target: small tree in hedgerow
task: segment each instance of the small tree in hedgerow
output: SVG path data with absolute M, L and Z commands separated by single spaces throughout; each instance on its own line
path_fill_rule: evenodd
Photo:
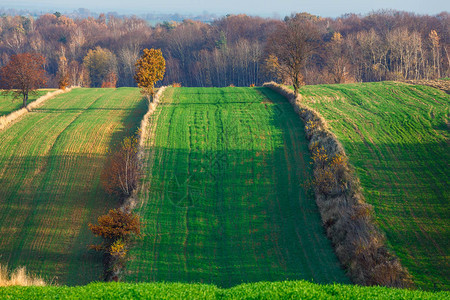
M 137 61 L 135 65 L 136 67 L 136 72 L 134 77 L 138 85 L 141 89 L 141 93 L 147 97 L 150 103 L 153 99 L 155 83 L 163 79 L 165 71 L 165 60 L 160 49 L 144 49 L 143 54 Z
M 103 253 L 104 257 L 104 264 L 105 268 L 104 273 L 105 281 L 118 281 L 126 262 L 125 258 L 127 253 L 131 236 L 135 235 L 139 236 L 140 234 L 141 223 L 138 215 L 128 211 L 119 209 L 112 209 L 105 215 L 98 217 L 98 225 L 89 224 L 89 228 L 95 235 L 103 238 L 103 243 L 96 245 L 90 245 L 90 248 Z
M 27 106 L 28 98 L 30 94 L 36 94 L 37 89 L 46 85 L 46 73 L 43 67 L 45 59 L 42 55 L 34 53 L 21 53 L 23 54 L 12 55 L 10 61 L 0 69 L 0 88 L 5 89 L 4 94 L 12 93 L 14 99 L 21 98 L 23 99 L 23 107 Z
M 132 195 L 137 187 L 138 182 L 141 171 L 141 166 L 139 158 L 139 142 L 138 138 L 139 132 L 137 132 L 135 136 L 125 137 L 117 148 L 117 150 L 111 151 L 109 158 L 101 175 L 101 181 L 106 193 L 118 195 L 122 200 Z

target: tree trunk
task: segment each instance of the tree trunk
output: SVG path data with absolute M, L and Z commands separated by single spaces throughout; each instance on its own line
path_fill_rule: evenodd
M 299 81 L 298 76 L 297 74 L 294 78 L 293 82 L 294 92 L 296 98 L 298 97 L 299 89 L 300 82 Z
M 24 93 L 23 100 L 23 107 L 24 109 L 27 105 L 28 97 L 28 93 Z

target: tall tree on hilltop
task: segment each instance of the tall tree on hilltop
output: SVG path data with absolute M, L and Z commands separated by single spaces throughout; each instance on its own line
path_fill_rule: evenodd
M 165 70 L 165 60 L 160 49 L 144 49 L 144 54 L 137 61 L 135 65 L 136 67 L 136 73 L 134 77 L 138 85 L 141 89 L 141 93 L 148 97 L 149 102 L 151 102 L 153 98 L 154 92 L 154 86 L 156 82 L 162 80 L 164 76 Z
M 275 68 L 281 78 L 289 79 L 293 83 L 295 95 L 298 95 L 299 88 L 303 83 L 303 77 L 302 73 L 309 59 L 315 52 L 319 45 L 320 32 L 319 28 L 314 19 L 306 18 L 300 14 L 292 18 L 288 18 L 284 23 L 280 24 L 275 32 L 268 39 L 266 51 L 270 58 L 268 61 L 273 64 L 268 68 Z
M 1 88 L 5 89 L 4 93 L 7 94 L 12 93 L 14 99 L 23 97 L 23 107 L 27 106 L 28 98 L 30 94 L 36 94 L 37 89 L 46 85 L 46 73 L 43 67 L 45 59 L 42 55 L 33 53 L 21 53 L 23 54 L 12 55 L 10 60 L 0 71 L 0 76 Z

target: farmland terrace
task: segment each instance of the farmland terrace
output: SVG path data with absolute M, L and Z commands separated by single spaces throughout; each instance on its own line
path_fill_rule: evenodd
M 245 282 L 305 279 L 320 283 L 349 282 L 342 269 L 322 228 L 319 213 L 312 195 L 308 190 L 307 183 L 311 175 L 310 161 L 303 124 L 285 99 L 267 88 L 169 88 L 165 93 L 162 102 L 150 119 L 149 138 L 146 144 L 146 172 L 140 196 L 141 205 L 136 210 L 144 219 L 143 237 L 138 239 L 130 254 L 127 281 L 165 281 L 213 283 L 223 287 L 228 287 Z
M 87 249 L 87 245 L 97 241 L 86 226 L 109 208 L 117 206 L 117 200 L 105 194 L 100 184 L 100 175 L 104 165 L 108 148 L 135 130 L 146 110 L 146 105 L 136 88 L 122 88 L 120 89 L 77 89 L 49 100 L 40 108 L 33 111 L 10 127 L 0 131 L 0 263 L 9 267 L 26 266 L 29 271 L 42 277 L 48 282 L 63 284 L 84 284 L 101 278 L 102 268 L 101 256 Z
M 303 103 L 319 111 L 327 121 L 331 129 L 342 143 L 360 179 L 366 201 L 374 206 L 376 218 L 381 228 L 386 234 L 388 246 L 393 250 L 412 275 L 417 287 L 425 289 L 450 289 L 450 267 L 448 258 L 450 241 L 450 189 L 449 112 L 450 96 L 444 92 L 430 87 L 391 82 L 356 84 L 306 86 L 301 89 Z

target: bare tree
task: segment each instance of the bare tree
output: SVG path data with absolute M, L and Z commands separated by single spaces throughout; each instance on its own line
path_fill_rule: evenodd
M 286 77 L 290 78 L 294 87 L 295 95 L 298 95 L 299 88 L 303 81 L 303 77 L 302 73 L 309 59 L 317 49 L 319 45 L 320 32 L 318 27 L 313 20 L 309 20 L 304 18 L 298 18 L 294 17 L 281 24 L 268 40 L 266 52 L 276 58 L 274 67 Z

